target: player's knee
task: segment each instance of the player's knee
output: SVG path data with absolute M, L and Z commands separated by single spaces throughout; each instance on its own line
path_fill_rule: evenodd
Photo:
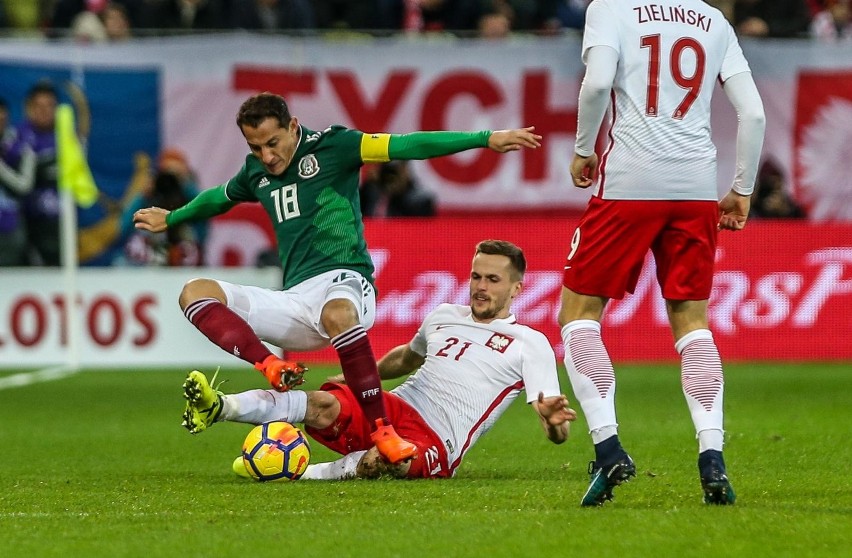
M 305 423 L 310 426 L 317 429 L 323 429 L 333 425 L 340 413 L 340 403 L 336 397 L 325 391 L 309 391 L 308 394 Z
M 185 283 L 179 296 L 179 305 L 183 311 L 188 305 L 197 300 L 204 298 L 213 298 L 218 300 L 223 303 L 226 303 L 224 292 L 215 280 L 202 278 L 194 278 Z
M 323 327 L 330 337 L 334 337 L 352 328 L 360 323 L 358 310 L 350 300 L 346 299 L 337 299 L 329 301 L 323 308 L 321 315 L 321 320 Z

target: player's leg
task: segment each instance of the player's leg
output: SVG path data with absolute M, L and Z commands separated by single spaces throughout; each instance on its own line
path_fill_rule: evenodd
M 193 433 L 198 433 L 211 426 L 214 422 L 225 421 L 259 424 L 272 421 L 283 421 L 293 423 L 303 423 L 307 426 L 322 429 L 334 423 L 340 412 L 340 404 L 334 396 L 324 391 L 306 391 L 294 390 L 283 392 L 256 389 L 233 394 L 224 394 L 214 385 L 215 377 L 210 382 L 202 372 L 192 371 L 188 376 L 183 386 L 187 404 L 183 417 L 183 426 Z
M 728 480 L 722 452 L 723 440 L 723 401 L 724 379 L 721 358 L 709 327 L 707 316 L 707 307 L 712 285 L 717 229 L 718 210 L 715 201 L 703 202 L 683 202 L 678 205 L 678 215 L 653 245 L 658 276 L 675 342 L 675 348 L 681 356 L 681 383 L 694 425 L 699 444 L 698 465 L 706 502 L 717 504 L 733 504 L 736 498 Z
M 722 451 L 724 438 L 723 415 L 724 375 L 720 356 L 712 335 L 706 324 L 706 313 L 707 301 L 667 301 L 669 316 L 676 339 L 675 348 L 681 356 L 681 381 L 683 390 L 696 432 L 699 446 L 698 467 L 706 502 L 716 504 L 733 504 L 736 496 L 728 480 Z
M 352 391 L 365 416 L 373 428 L 372 438 L 382 456 L 393 464 L 416 457 L 416 446 L 404 440 L 397 434 L 386 413 L 382 396 L 381 383 L 374 354 L 365 327 L 361 325 L 358 310 L 354 303 L 349 299 L 339 298 L 330 300 L 323 307 L 321 318 L 322 325 L 331 338 L 331 343 L 337 352 L 346 383 Z
M 573 235 L 563 277 L 562 302 L 558 318 L 565 352 L 565 363 L 575 396 L 585 415 L 595 447 L 595 460 L 590 463 L 591 483 L 580 504 L 586 506 L 599 505 L 612 498 L 612 489 L 635 475 L 635 465 L 622 446 L 618 435 L 615 405 L 616 379 L 610 357 L 602 339 L 600 322 L 604 307 L 610 298 L 622 298 L 625 292 L 632 292 L 640 274 L 648 248 L 661 225 L 654 209 L 644 203 L 609 201 L 593 198 Z
M 305 370 L 302 365 L 282 360 L 271 352 L 263 343 L 248 321 L 229 306 L 229 300 L 233 300 L 233 296 L 229 297 L 225 289 L 231 291 L 239 287 L 209 279 L 192 279 L 184 285 L 179 298 L 180 306 L 188 320 L 211 341 L 224 350 L 248 362 L 264 373 L 276 389 L 285 390 L 302 382 L 301 377 Z
M 416 446 L 402 439 L 396 432 L 385 409 L 376 361 L 367 332 L 375 321 L 375 289 L 362 275 L 346 270 L 338 270 L 326 275 L 326 284 L 319 314 L 319 325 L 321 332 L 328 336 L 338 356 L 344 378 L 371 427 L 373 441 L 378 447 L 380 452 L 388 461 L 395 463 L 414 458 L 417 452 Z
M 333 395 L 338 402 L 336 417 L 324 427 L 317 426 L 328 421 L 306 423 L 306 430 L 316 441 L 332 450 L 347 455 L 331 463 L 311 464 L 302 479 L 335 480 L 354 478 L 375 478 L 385 475 L 413 478 L 447 478 L 453 475 L 444 443 L 440 438 L 410 405 L 394 394 L 382 392 L 387 412 L 401 434 L 418 448 L 418 458 L 392 463 L 385 458 L 375 444 L 370 431 L 373 425 L 369 423 L 349 385 L 327 383 L 321 387 L 322 392 Z
M 411 460 L 409 460 L 394 464 L 390 463 L 379 453 L 378 448 L 374 446 L 368 450 L 361 450 L 349 453 L 334 461 L 310 464 L 301 478 L 303 480 L 346 480 L 358 478 L 363 479 L 375 479 L 385 476 L 392 476 L 398 478 L 405 478 L 411 466 Z
M 581 295 L 563 287 L 561 312 L 559 318 L 565 353 L 564 361 L 575 397 L 584 412 L 595 449 L 595 460 L 591 462 L 589 470 L 591 482 L 581 501 L 584 506 L 599 505 L 612 498 L 612 489 L 635 475 L 635 464 L 622 446 L 618 435 L 615 405 L 615 378 L 613 366 L 601 336 L 600 318 L 606 302 L 604 298 Z

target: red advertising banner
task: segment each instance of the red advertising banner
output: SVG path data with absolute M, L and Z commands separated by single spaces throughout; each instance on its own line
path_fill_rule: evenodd
M 725 360 L 852 360 L 852 225 L 814 225 L 798 221 L 751 221 L 744 231 L 720 233 L 714 288 L 709 307 L 710 326 Z M 367 240 L 377 268 L 378 307 L 377 321 L 370 334 L 376 355 L 409 340 L 425 315 L 440 302 L 467 303 L 470 262 L 476 242 L 488 238 L 509 240 L 524 248 L 529 264 L 522 295 L 512 305 L 518 320 L 546 333 L 561 357 L 561 339 L 556 321 L 561 287 L 561 272 L 576 218 L 515 218 L 482 216 L 474 218 L 371 220 L 366 223 Z M 635 293 L 608 305 L 604 320 L 604 338 L 614 361 L 671 361 L 677 358 L 667 323 L 664 304 L 656 284 L 653 260 L 649 257 Z M 333 351 L 298 355 L 304 362 L 335 362 Z M 260 222 L 266 218 L 258 212 L 251 220 Z M 243 220 L 252 213 L 244 211 L 239 217 Z

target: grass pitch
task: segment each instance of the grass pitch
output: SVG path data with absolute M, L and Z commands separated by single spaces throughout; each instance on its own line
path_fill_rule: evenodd
M 703 506 L 696 465 L 696 442 L 675 366 L 617 366 L 621 439 L 637 463 L 638 477 L 615 491 L 616 500 L 602 508 L 581 509 L 578 503 L 589 481 L 585 470 L 593 452 L 582 418 L 574 424 L 571 440 L 559 447 L 547 442 L 531 410 L 518 400 L 496 427 L 473 448 L 454 479 L 439 481 L 378 481 L 258 483 L 236 477 L 229 469 L 250 426 L 224 423 L 193 437 L 179 426 L 183 403 L 181 388 L 185 370 L 86 372 L 63 379 L 0 391 L 0 554 L 5 557 L 70 557 L 275 556 L 294 557 L 619 556 L 845 556 L 852 547 L 852 484 L 849 473 L 852 411 L 852 365 L 836 364 L 755 364 L 726 366 L 726 461 L 739 500 L 734 508 Z M 221 371 L 228 392 L 263 386 L 262 378 L 249 369 Z M 313 368 L 306 388 L 315 387 L 334 369 Z M 313 443 L 313 460 L 329 460 L 336 455 Z

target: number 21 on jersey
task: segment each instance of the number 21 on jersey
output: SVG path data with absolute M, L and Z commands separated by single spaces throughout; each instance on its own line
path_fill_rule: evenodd
M 297 183 L 282 186 L 281 188 L 270 191 L 270 196 L 273 200 L 275 208 L 277 220 L 280 223 L 286 220 L 301 216 L 300 215 L 297 193 Z

